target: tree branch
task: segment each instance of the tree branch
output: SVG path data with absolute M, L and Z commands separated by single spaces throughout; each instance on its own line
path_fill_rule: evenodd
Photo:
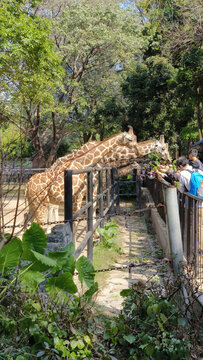
M 15 125 L 22 133 L 27 134 L 27 129 L 24 128 L 20 125 L 14 120 L 10 118 L 10 117 L 6 115 L 1 112 L 0 113 L 0 117 L 3 117 L 1 118 Z

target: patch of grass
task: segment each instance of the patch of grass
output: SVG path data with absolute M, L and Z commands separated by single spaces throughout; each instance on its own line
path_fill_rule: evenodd
M 93 253 L 93 263 L 95 270 L 107 269 L 108 268 L 114 266 L 122 258 L 122 254 L 118 253 L 118 252 L 115 247 L 108 248 L 104 246 L 103 246 L 102 242 L 94 246 Z M 103 287 L 104 285 L 105 280 L 107 280 L 109 275 L 108 271 L 104 272 L 102 272 L 96 273 L 95 280 L 96 281 L 98 282 L 99 286 Z M 115 240 L 115 244 L 119 247 L 121 247 L 122 243 L 121 238 L 120 240 L 119 236 L 117 240 Z

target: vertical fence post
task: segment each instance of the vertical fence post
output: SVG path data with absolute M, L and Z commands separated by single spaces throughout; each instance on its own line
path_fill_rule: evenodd
M 106 171 L 106 191 L 107 189 L 106 196 L 106 200 L 107 198 L 106 204 L 107 208 L 109 208 L 110 202 L 110 193 L 109 188 L 110 184 L 109 177 L 110 179 L 109 172 L 109 167 Z M 109 213 L 108 211 L 108 219 L 110 218 Z
M 92 169 L 89 173 L 88 171 L 88 202 L 91 202 L 91 204 L 89 208 L 88 209 L 88 231 L 92 231 L 91 235 L 88 240 L 87 249 L 87 256 L 88 258 L 92 263 L 93 259 L 93 174 Z
M 115 178 L 116 182 L 116 214 L 120 215 L 120 190 L 119 181 L 118 168 L 116 168 L 115 170 L 116 176 L 116 180 Z
M 136 172 L 136 187 L 137 203 L 137 208 L 140 209 L 141 209 L 141 185 L 140 176 L 138 172 Z
M 114 212 L 114 168 L 111 168 L 110 172 L 111 178 L 111 201 L 112 203 L 111 210 L 110 209 L 112 215 Z
M 72 232 L 73 229 L 73 220 L 72 201 L 72 170 L 65 170 L 64 173 L 64 222 L 70 222 L 70 226 Z
M 165 190 L 165 195 L 166 207 L 167 217 L 168 231 L 170 247 L 172 258 L 173 264 L 174 274 L 177 275 L 179 271 L 179 266 L 178 268 L 179 263 L 183 261 L 183 251 L 182 240 L 180 222 L 179 211 L 177 195 L 177 189 L 174 187 L 167 187 Z
M 104 204 L 103 187 L 103 170 L 99 170 L 99 197 L 100 195 L 99 200 L 99 208 L 100 216 L 102 219 L 102 220 L 100 224 L 101 227 L 105 226 L 104 225 L 104 218 L 103 220 L 104 212 Z M 100 235 L 100 239 L 102 240 L 102 238 Z

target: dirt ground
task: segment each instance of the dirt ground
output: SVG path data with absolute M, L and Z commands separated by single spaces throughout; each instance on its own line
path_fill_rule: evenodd
M 15 223 L 15 235 L 21 237 L 24 221 L 24 213 L 26 212 L 25 207 L 25 202 L 23 197 L 21 197 L 18 202 L 17 197 L 6 197 L 8 198 L 4 198 L 3 209 L 3 216 L 1 220 L 2 224 L 5 228 L 5 232 L 10 233 Z
M 15 230 L 14 234 L 19 237 L 21 238 L 24 231 L 25 231 L 24 226 L 24 215 L 25 215 L 27 211 L 27 207 L 25 203 L 24 197 L 22 196 L 18 201 L 16 197 L 10 198 L 12 197 L 5 198 L 3 206 L 3 225 L 8 233 L 11 232 L 11 228 L 12 230 L 14 223 L 15 225 Z M 59 209 L 59 221 L 63 221 L 64 219 L 63 210 L 60 206 Z M 50 229 L 56 225 L 54 223 L 52 224 L 49 227 L 49 232 L 52 230 Z M 52 218 L 53 222 L 55 221 L 55 217 L 53 212 Z M 46 226 L 44 228 L 46 231 Z M 17 205 L 18 202 L 18 207 Z

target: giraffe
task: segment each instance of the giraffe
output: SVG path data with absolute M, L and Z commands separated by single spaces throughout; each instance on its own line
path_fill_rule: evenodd
M 137 158 L 138 153 L 135 149 L 131 149 L 125 145 L 117 145 L 112 151 L 107 153 L 102 158 L 96 165 L 96 167 L 112 166 L 116 166 L 121 165 L 123 161 L 125 165 L 128 162 Z M 75 200 L 77 203 L 77 208 L 80 208 L 82 205 L 82 201 L 86 193 L 87 180 L 85 176 L 84 182 L 80 188 L 77 192 L 77 200 Z M 68 159 L 73 158 L 69 155 L 60 158 L 52 165 L 50 169 L 60 170 L 62 165 L 64 167 L 69 164 Z M 51 222 L 53 211 L 55 215 L 55 221 L 58 221 L 59 216 L 58 215 L 59 205 L 48 204 L 48 223 Z M 76 153 L 76 155 L 81 153 L 86 149 L 91 149 L 95 144 L 99 146 L 99 142 L 93 141 L 83 145 L 83 147 L 79 149 Z M 95 171 L 93 174 L 93 183 L 97 183 L 97 177 Z M 97 186 L 94 186 L 94 194 L 96 197 L 97 190 Z M 134 136 L 134 141 L 137 141 L 135 134 Z M 80 175 L 74 175 L 75 178 Z M 135 167 L 139 167 L 138 163 Z
M 118 176 L 120 177 L 124 176 L 128 174 L 133 170 L 136 169 L 136 170 L 140 170 L 141 168 L 141 166 L 136 162 L 134 162 L 128 165 L 118 169 Z
M 133 160 L 134 164 L 134 168 L 139 169 L 139 164 L 134 160 L 139 159 L 148 154 L 154 152 L 161 156 L 164 160 L 170 160 L 170 155 L 168 151 L 168 145 L 164 141 L 164 135 L 160 135 L 160 140 L 149 140 L 141 142 L 136 144 L 136 150 L 133 150 L 128 147 L 124 145 L 118 145 L 113 149 L 104 155 L 99 162 L 95 165 L 97 169 L 107 166 L 113 166 L 117 167 L 118 166 L 127 164 Z M 83 199 L 86 193 L 86 182 L 84 181 L 81 187 L 78 187 L 77 199 L 77 203 L 78 209 L 81 207 Z M 94 196 L 96 196 L 98 183 L 97 177 L 95 173 L 94 174 L 93 181 L 96 186 L 94 186 Z M 138 140 L 134 134 L 135 141 Z M 125 172 L 120 170 L 120 174 Z
M 164 135 L 160 135 L 160 140 L 148 140 L 141 142 L 137 143 L 137 150 L 139 154 L 138 158 L 142 157 L 149 154 L 150 153 L 155 153 L 165 160 L 167 160 L 171 161 L 171 158 L 168 149 L 168 145 L 164 140 Z
M 159 154 L 162 158 L 167 159 L 171 159 L 168 150 L 168 144 L 164 144 L 164 136 L 160 136 L 160 141 L 156 140 L 148 140 L 143 142 L 137 143 L 136 148 L 131 150 L 128 146 L 122 145 L 118 145 L 112 150 L 108 152 L 103 156 L 99 162 L 97 162 L 95 166 L 100 168 L 107 166 L 117 166 L 128 163 L 131 161 L 146 155 L 151 152 L 155 152 Z M 77 191 L 73 191 L 75 207 L 75 212 L 81 207 L 83 199 L 86 193 L 86 177 L 80 186 L 78 185 Z M 68 164 L 66 161 L 66 157 L 60 158 L 60 162 L 63 166 L 64 170 Z M 97 184 L 94 188 L 94 197 L 97 192 Z M 139 165 L 135 162 L 133 167 L 139 169 Z M 95 143 L 100 144 L 96 142 L 88 145 L 90 149 Z M 94 173 L 94 182 L 98 183 L 96 179 L 96 175 Z M 59 167 L 55 166 L 54 168 L 59 170 L 61 169 L 60 165 Z M 74 175 L 75 181 L 76 180 L 79 175 Z M 51 218 L 49 214 L 48 218 L 48 222 L 50 222 Z M 120 175 L 125 170 L 119 170 Z M 137 141 L 135 134 L 134 136 L 134 141 Z M 47 208 L 53 208 L 53 204 Z M 58 208 L 55 214 L 57 214 Z M 77 207 L 75 206 L 77 202 Z
M 65 166 L 69 164 L 69 162 L 78 156 L 83 155 L 92 148 L 96 145 L 100 144 L 99 143 L 99 141 L 90 141 L 86 143 L 81 147 L 75 151 L 69 154 L 59 158 L 54 162 L 50 168 L 46 169 L 46 171 L 53 171 L 60 170 L 61 166 Z M 57 222 L 59 219 L 59 205 L 54 205 L 49 203 L 47 207 L 48 215 L 48 223 L 50 223 L 54 212 L 55 221 Z M 49 232 L 50 228 L 49 229 L 48 227 L 47 232 Z
M 53 163 L 51 167 L 47 169 L 47 171 L 58 170 L 60 170 L 61 165 L 62 166 L 66 166 L 64 165 L 69 164 L 70 161 L 75 159 L 77 157 L 83 155 L 88 151 L 95 146 L 99 144 L 99 141 L 90 141 L 86 143 L 81 147 L 72 153 L 69 154 L 59 158 Z
M 138 156 L 139 155 L 136 148 L 132 149 L 125 145 L 117 145 L 114 149 L 104 155 L 98 163 L 94 166 L 93 167 L 93 188 L 94 186 L 93 194 L 94 198 L 96 196 L 98 187 L 98 169 L 100 169 L 104 167 L 117 167 L 122 164 L 125 165 L 130 162 L 135 160 Z M 78 209 L 81 208 L 83 199 L 86 194 L 87 190 L 87 182 L 85 177 L 84 182 L 78 191 L 77 203 Z M 140 166 L 136 163 L 135 166 L 137 168 Z M 135 137 L 135 141 L 137 141 L 136 135 Z M 96 209 L 94 209 L 94 214 L 96 211 Z
M 136 148 L 136 152 L 132 153 L 132 151 L 124 146 L 122 147 L 118 145 L 114 150 L 106 154 L 103 158 L 97 165 L 102 166 L 117 166 L 122 165 L 123 160 L 123 165 L 133 160 L 132 164 L 129 165 L 129 168 L 123 169 L 118 170 L 118 175 L 121 176 L 127 173 L 133 168 L 133 163 L 135 169 L 140 169 L 140 167 L 136 160 L 137 160 L 148 154 L 153 152 L 158 154 L 162 159 L 171 161 L 170 155 L 168 149 L 168 144 L 164 140 L 164 135 L 160 135 L 160 140 L 149 140 L 137 143 Z M 94 196 L 96 195 L 98 182 L 94 190 Z M 85 191 L 82 195 L 84 196 Z
M 47 172 L 35 174 L 30 178 L 26 185 L 25 196 L 26 200 L 29 205 L 29 212 L 27 216 L 27 221 L 33 220 L 42 225 L 45 221 L 46 208 L 49 203 L 59 205 L 64 203 L 64 178 L 63 173 L 66 168 L 73 169 L 84 169 L 97 164 L 105 154 L 113 149 L 120 144 L 129 146 L 131 148 L 136 149 L 136 145 L 137 143 L 132 128 L 130 128 L 129 132 L 125 132 L 114 135 L 102 141 L 84 154 L 77 157 L 68 164 L 61 166 L 60 170 L 52 170 Z M 73 178 L 73 195 L 76 199 L 78 195 L 78 191 L 84 183 L 84 174 L 79 174 L 79 176 Z M 77 212 L 77 204 L 75 201 L 73 205 L 73 210 Z

